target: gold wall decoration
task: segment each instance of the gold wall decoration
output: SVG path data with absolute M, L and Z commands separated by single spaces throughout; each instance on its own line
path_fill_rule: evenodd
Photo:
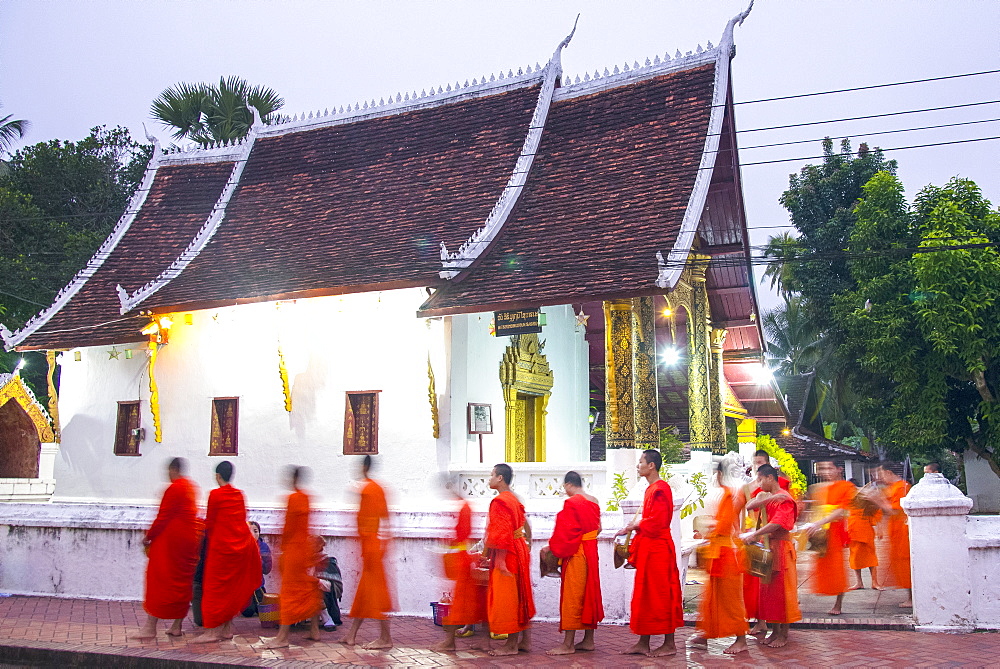
M 43 407 L 37 400 L 33 393 L 15 371 L 0 388 L 0 406 L 4 406 L 8 401 L 15 401 L 27 415 L 35 429 L 40 443 L 52 443 L 57 441 L 51 420 Z
M 162 443 L 162 428 L 160 411 L 158 387 L 155 376 L 155 365 L 157 357 L 158 344 L 154 341 L 149 341 L 148 372 L 150 396 L 150 408 L 153 420 L 155 442 Z
M 632 399 L 634 411 L 634 447 L 638 449 L 659 449 L 658 391 L 656 373 L 654 305 L 652 296 L 632 299 L 632 313 L 633 321 L 632 334 L 633 370 Z
M 723 372 L 723 346 L 728 330 L 717 328 L 710 328 L 711 352 L 711 369 L 709 383 L 711 399 L 712 445 L 713 452 L 717 454 L 726 454 L 727 448 L 724 402 L 725 394 L 722 386 L 727 384 Z
M 632 300 L 614 300 L 603 302 L 605 321 L 605 368 L 606 372 L 605 393 L 606 416 L 605 425 L 606 449 L 635 448 L 635 412 L 633 398 L 633 376 L 634 352 Z
M 545 418 L 547 414 L 547 405 L 555 379 L 544 353 L 544 341 L 540 341 L 536 333 L 511 336 L 511 344 L 507 347 L 500 365 L 500 377 L 505 403 L 505 457 L 508 462 L 545 461 L 546 455 L 545 432 Z
M 290 389 L 288 373 L 283 351 L 279 340 L 277 348 L 278 364 L 278 372 L 282 386 L 282 390 L 284 398 L 284 405 L 286 412 L 292 412 L 292 398 Z
M 54 376 L 56 365 L 56 351 L 46 351 L 47 371 L 48 405 L 48 410 L 54 433 L 54 441 L 61 441 L 61 431 L 58 408 L 58 394 L 54 380 Z
M 430 355 L 428 353 L 427 364 L 427 368 L 429 381 L 428 394 L 431 412 L 432 426 L 432 434 L 435 439 L 439 438 L 440 434 L 439 417 L 438 403 L 437 398 L 435 377 L 431 363 Z

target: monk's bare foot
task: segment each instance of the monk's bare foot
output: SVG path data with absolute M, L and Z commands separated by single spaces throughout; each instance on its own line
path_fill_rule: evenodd
M 700 636 L 695 636 L 688 640 L 688 645 L 694 647 L 703 648 L 707 648 L 708 643 L 706 638 L 699 635 Z
M 356 638 L 353 636 L 348 636 L 334 642 L 337 643 L 352 647 L 356 644 Z
M 839 607 L 835 607 L 828 612 L 829 615 L 834 615 L 832 616 L 840 615 L 842 612 L 840 608 Z
M 315 641 L 320 641 L 323 639 L 318 632 L 314 632 L 310 631 L 304 638 Z
M 772 648 L 780 648 L 786 646 L 788 641 L 786 636 L 780 636 L 765 642 L 765 646 L 766 645 Z
M 751 628 L 750 634 L 754 636 L 768 633 L 768 627 L 765 621 L 757 621 L 752 629 Z
M 878 591 L 884 591 L 882 590 L 886 589 L 881 586 L 876 584 L 873 584 L 872 589 Z
M 145 627 L 128 637 L 134 640 L 148 640 L 156 638 L 157 634 L 156 629 L 150 629 Z
M 379 650 L 390 649 L 393 645 L 391 639 L 386 639 L 380 638 L 361 646 L 367 650 Z
M 634 646 L 624 651 L 621 651 L 621 654 L 631 654 L 646 655 L 650 652 L 649 643 L 637 642 Z
M 519 650 L 517 645 L 505 644 L 500 647 L 489 651 L 488 652 L 490 656 L 512 656 L 518 654 Z
M 749 650 L 748 646 L 747 646 L 745 637 L 739 636 L 734 643 L 723 651 L 725 654 L 734 655 L 743 652 L 748 652 Z
M 217 632 L 213 631 L 207 631 L 191 640 L 189 643 L 196 644 L 203 644 L 207 643 L 218 642 L 220 639 Z
M 576 651 L 595 651 L 595 645 L 593 640 L 586 640 L 586 639 L 578 643 L 574 647 Z
M 456 646 L 454 640 L 445 640 L 431 647 L 430 650 L 436 652 L 453 652 L 456 650 Z
M 290 647 L 289 641 L 286 639 L 281 639 L 277 637 L 261 639 L 263 643 L 262 649 L 273 649 Z
M 662 657 L 675 655 L 677 651 L 675 645 L 672 643 L 666 643 L 646 654 L 650 657 Z
M 771 631 L 771 633 L 764 639 L 760 641 L 761 645 L 770 646 L 771 642 L 775 640 L 778 636 L 776 631 Z
M 178 637 L 182 637 L 184 633 L 180 630 L 175 631 L 171 629 L 165 632 L 169 636 Z
M 850 587 L 849 588 L 848 590 L 851 591 L 865 589 L 865 586 L 861 582 Z
M 557 647 L 546 651 L 547 655 L 555 656 L 572 654 L 575 653 L 576 648 L 573 646 L 568 647 L 564 645 L 561 645 Z
M 898 605 L 899 608 L 912 608 L 913 604 L 912 599 L 908 599 L 908 600 Z

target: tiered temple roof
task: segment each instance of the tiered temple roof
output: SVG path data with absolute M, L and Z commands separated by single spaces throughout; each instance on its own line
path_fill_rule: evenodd
M 2 333 L 9 349 L 58 349 L 141 340 L 139 311 L 168 312 L 242 303 L 419 286 L 436 289 L 419 314 L 426 316 L 524 306 L 590 302 L 615 297 L 662 294 L 675 283 L 693 248 L 713 256 L 708 277 L 714 320 L 731 331 L 726 349 L 758 355 L 762 346 L 752 285 L 735 147 L 729 76 L 734 27 L 746 14 L 731 20 L 719 45 L 571 81 L 563 75 L 560 57 L 566 38 L 546 65 L 445 90 L 416 93 L 269 126 L 256 122 L 247 139 L 234 145 L 169 153 L 156 148 L 141 189 L 106 244 L 48 308 L 20 331 Z

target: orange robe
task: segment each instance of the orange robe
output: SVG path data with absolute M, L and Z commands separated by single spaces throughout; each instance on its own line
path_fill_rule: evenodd
M 475 581 L 472 577 L 471 571 L 475 561 L 468 551 L 471 529 L 471 507 L 464 499 L 459 511 L 454 535 L 451 540 L 450 551 L 444 556 L 446 578 L 453 581 L 452 600 L 447 615 L 443 621 L 445 625 L 467 625 L 479 623 L 486 619 L 486 588 Z
M 635 635 L 673 634 L 676 629 L 684 626 L 682 602 L 682 592 L 676 557 L 676 552 L 670 528 L 673 510 L 672 492 L 666 481 L 657 480 L 646 489 L 641 519 L 630 544 L 630 560 L 635 566 L 636 573 L 631 604 L 630 628 Z
M 576 494 L 566 500 L 562 511 L 557 514 L 549 547 L 553 554 L 561 559 L 560 626 L 561 631 L 595 629 L 604 616 L 600 579 L 597 537 L 601 528 L 601 510 L 599 505 L 580 494 Z
M 523 528 L 526 518 L 523 506 L 514 494 L 508 490 L 499 494 L 491 501 L 485 546 L 492 551 L 506 551 L 505 565 L 510 574 L 500 572 L 496 558 L 490 571 L 487 600 L 488 623 L 493 634 L 513 634 L 527 629 L 536 612 L 530 578 L 530 558 L 528 545 L 524 539 Z
M 206 521 L 207 545 L 203 580 L 202 615 L 204 628 L 215 628 L 229 621 L 244 608 L 256 589 L 260 586 L 262 570 L 259 549 L 247 523 L 245 500 L 242 492 L 227 483 L 211 491 L 208 500 Z
M 887 499 L 892 508 L 892 513 L 888 515 L 887 530 L 889 542 L 889 570 L 891 579 L 887 584 L 899 588 L 911 588 L 911 581 L 909 539 L 907 517 L 902 509 L 900 502 L 907 493 L 910 487 L 905 481 L 900 480 L 887 486 L 884 492 Z
M 838 595 L 848 590 L 848 584 L 844 550 L 848 544 L 847 525 L 844 517 L 830 522 L 827 538 L 827 548 L 824 555 L 814 554 L 814 571 L 811 586 L 813 593 L 821 595 Z M 826 515 L 834 508 L 846 511 L 851 508 L 856 491 L 856 486 L 848 480 L 839 480 L 816 485 L 814 489 L 814 503 L 828 509 L 821 515 Z
M 385 566 L 386 545 L 379 535 L 379 529 L 383 519 L 388 519 L 388 508 L 384 489 L 372 479 L 365 479 L 360 495 L 361 499 L 357 515 L 358 533 L 361 546 L 362 569 L 354 599 L 349 615 L 353 618 L 387 619 L 387 613 L 395 609 L 389 587 Z
M 292 625 L 315 615 L 323 605 L 318 580 L 313 573 L 318 557 L 314 542 L 311 537 L 309 520 L 310 512 L 309 496 L 299 489 L 288 496 L 286 513 L 281 542 L 281 553 L 279 557 L 279 566 L 281 577 L 279 616 L 281 625 Z
M 743 597 L 747 618 L 760 620 L 757 614 L 757 608 L 759 597 L 759 579 L 748 573 L 743 574 Z M 756 511 L 752 511 L 747 514 L 746 529 L 752 529 L 757 526 L 758 516 L 761 520 L 760 526 L 767 525 L 766 510 L 762 508 Z M 790 480 L 779 475 L 778 479 L 779 487 L 785 491 L 789 491 L 790 485 Z M 747 500 L 743 500 L 743 504 L 752 499 L 761 491 L 760 487 L 755 487 Z M 747 485 L 743 489 L 744 494 L 751 486 Z
M 874 527 L 879 521 L 882 513 L 868 514 L 858 506 L 852 505 L 850 509 L 847 524 L 847 532 L 850 540 L 849 553 L 849 564 L 851 569 L 858 570 L 878 566 L 875 542 L 875 531 Z
M 791 540 L 790 531 L 794 527 L 797 511 L 795 502 L 788 499 L 767 501 L 765 507 L 769 523 L 776 523 L 781 527 L 769 535 L 768 544 L 773 554 L 773 569 L 770 579 L 766 582 L 754 577 L 759 583 L 759 596 L 757 614 L 757 619 L 772 623 L 789 623 L 796 622 L 802 618 L 798 603 L 797 588 L 796 552 L 794 544 Z
M 749 630 L 742 596 L 743 578 L 734 537 L 738 535 L 739 518 L 733 494 L 728 488 L 723 487 L 723 493 L 716 516 L 716 527 L 708 538 L 709 546 L 707 551 L 709 580 L 704 591 L 697 628 L 704 638 L 718 638 L 746 634 Z
M 146 576 L 144 608 L 149 615 L 162 619 L 178 619 L 186 617 L 192 598 L 193 578 L 199 557 L 203 523 L 197 514 L 196 487 L 189 479 L 182 477 L 172 482 L 163 495 L 157 516 L 144 538 L 150 541 Z

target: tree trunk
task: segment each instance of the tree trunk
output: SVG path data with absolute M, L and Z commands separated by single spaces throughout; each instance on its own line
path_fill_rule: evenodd
M 973 371 L 972 375 L 975 385 L 983 400 L 989 403 L 994 403 L 995 399 L 986 381 L 984 373 L 981 371 Z
M 983 459 L 987 461 L 992 471 L 1000 478 L 1000 463 L 998 463 L 993 453 L 989 452 L 985 447 L 981 446 L 971 437 L 966 437 L 967 444 L 970 450 Z

